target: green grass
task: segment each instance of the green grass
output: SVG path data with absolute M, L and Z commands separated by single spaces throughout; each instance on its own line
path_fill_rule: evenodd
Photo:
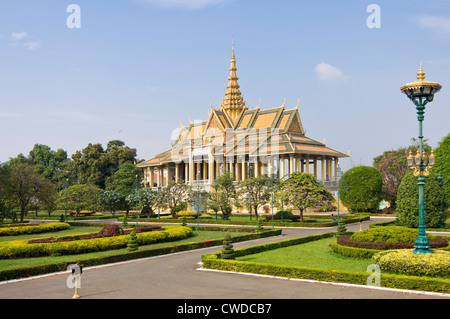
M 370 259 L 360 259 L 345 257 L 341 255 L 334 253 L 329 245 L 337 240 L 332 237 L 298 245 L 272 250 L 236 258 L 238 261 L 247 261 L 261 263 L 268 263 L 278 265 L 300 266 L 305 267 L 335 270 L 340 270 L 366 272 L 367 266 L 373 263 Z
M 67 261 L 74 261 L 92 258 L 97 258 L 101 257 L 119 255 L 127 253 L 127 248 L 112 250 L 99 252 L 64 256 L 51 256 L 30 258 L 10 259 L 6 259 L 0 260 L 0 269 L 4 270 L 28 266 L 36 266 Z M 224 231 L 200 231 L 198 232 L 194 231 L 192 236 L 175 242 L 168 242 L 149 245 L 139 246 L 139 250 L 148 250 L 180 244 L 186 243 L 197 242 L 205 240 L 223 239 L 228 232 Z M 95 232 L 102 228 L 100 227 L 89 227 L 78 226 L 70 228 L 73 230 L 73 234 L 87 232 Z M 235 234 L 243 235 L 247 233 L 240 232 Z M 24 236 L 20 236 L 20 239 L 24 239 Z M 63 232 L 58 232 L 58 237 L 61 233 Z M 47 232 L 45 237 L 49 237 Z

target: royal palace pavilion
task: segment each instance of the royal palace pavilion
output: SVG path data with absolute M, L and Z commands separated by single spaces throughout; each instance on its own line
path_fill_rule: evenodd
M 206 191 L 210 190 L 216 178 L 225 171 L 229 171 L 235 180 L 239 181 L 262 174 L 275 176 L 282 178 L 293 172 L 306 172 L 314 175 L 316 179 L 332 191 L 336 189 L 338 174 L 338 159 L 348 156 L 306 136 L 299 112 L 298 106 L 288 109 L 283 105 L 269 109 L 260 109 L 260 104 L 253 108 L 249 108 L 243 98 L 238 81 L 234 48 L 233 44 L 230 71 L 224 99 L 218 108 L 210 106 L 208 118 L 204 121 L 191 122 L 186 126 L 181 125 L 176 138 L 172 143 L 171 148 L 137 165 L 144 170 L 144 186 L 157 188 L 166 186 L 172 181 L 181 181 Z

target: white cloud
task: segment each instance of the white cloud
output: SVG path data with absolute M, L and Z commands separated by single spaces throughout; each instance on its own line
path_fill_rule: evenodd
M 417 20 L 419 27 L 426 29 L 431 29 L 437 31 L 437 32 L 450 35 L 450 19 L 441 17 L 424 14 L 425 15 L 420 15 Z
M 12 32 L 10 36 L 12 39 L 18 41 L 26 37 L 27 35 L 27 33 L 25 32 Z
M 25 42 L 21 41 L 29 36 L 28 35 L 27 32 L 11 32 L 10 37 L 13 41 L 14 42 L 7 44 L 11 47 L 17 47 L 21 46 L 29 50 L 34 50 L 40 47 L 41 43 L 38 41 L 30 40 Z
M 220 4 L 225 2 L 229 0 L 144 0 L 147 2 L 153 3 L 162 6 L 171 7 L 175 7 L 191 9 L 200 9 L 204 8 L 208 6 Z
M 319 79 L 319 80 L 333 82 L 345 80 L 349 79 L 348 78 L 348 76 L 344 75 L 343 71 L 340 69 L 324 62 L 321 63 L 315 66 L 315 70 Z
M 22 44 L 22 45 L 29 50 L 33 50 L 39 48 L 40 46 L 40 42 L 38 41 L 28 41 Z

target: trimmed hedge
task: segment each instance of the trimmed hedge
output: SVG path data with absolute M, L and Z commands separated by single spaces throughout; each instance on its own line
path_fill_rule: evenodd
M 237 272 L 252 273 L 291 278 L 325 281 L 326 282 L 339 282 L 366 285 L 368 277 L 371 273 L 363 272 L 354 272 L 312 268 L 306 267 L 277 265 L 265 263 L 258 263 L 246 261 L 220 259 L 220 252 L 202 256 L 203 268 Z M 401 289 L 419 290 L 446 293 L 450 293 L 450 279 L 410 276 L 381 273 L 381 285 L 385 287 Z M 323 234 L 304 237 L 268 244 L 249 247 L 235 250 L 235 256 L 238 257 L 278 248 L 295 245 L 314 240 L 317 240 L 335 235 L 335 233 L 325 233 Z
M 352 240 L 353 236 L 341 236 L 337 238 L 337 243 L 341 245 L 350 247 L 370 249 L 379 250 L 402 249 L 409 249 L 414 248 L 415 242 L 376 242 L 364 241 Z M 430 241 L 430 246 L 433 248 L 441 248 L 446 247 L 450 244 L 447 239 L 440 237 L 436 237 Z
M 379 265 L 382 270 L 393 272 L 409 274 L 419 276 L 450 276 L 450 252 L 437 250 L 432 253 L 424 254 L 413 254 L 411 250 L 394 250 L 378 253 L 372 257 L 375 263 Z
M 351 239 L 357 241 L 387 243 L 414 243 L 418 235 L 418 229 L 412 229 L 407 227 L 397 226 L 386 226 L 384 227 L 380 227 L 370 228 L 353 234 Z M 436 236 L 427 234 L 428 239 L 432 240 L 436 239 Z
M 48 232 L 52 232 L 64 230 L 69 229 L 70 225 L 66 223 L 41 223 L 37 225 L 22 225 L 11 227 L 0 227 L 0 236 L 13 236 L 27 234 L 34 234 Z
M 22 240 L 0 243 L 0 259 L 36 257 L 41 256 L 54 256 L 69 255 L 109 250 L 123 248 L 127 246 L 128 240 L 128 235 L 80 240 L 49 243 L 42 243 L 28 244 L 28 240 Z M 146 245 L 161 242 L 165 242 L 179 240 L 190 236 L 193 231 L 191 228 L 182 226 L 167 226 L 165 230 L 139 233 L 137 235 L 139 245 Z

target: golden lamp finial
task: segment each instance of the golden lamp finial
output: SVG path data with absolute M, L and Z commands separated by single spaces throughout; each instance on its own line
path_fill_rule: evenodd
M 416 75 L 418 75 L 417 79 L 421 81 L 423 81 L 425 78 L 425 74 L 423 71 L 422 61 L 420 64 L 420 70 L 418 74 Z

